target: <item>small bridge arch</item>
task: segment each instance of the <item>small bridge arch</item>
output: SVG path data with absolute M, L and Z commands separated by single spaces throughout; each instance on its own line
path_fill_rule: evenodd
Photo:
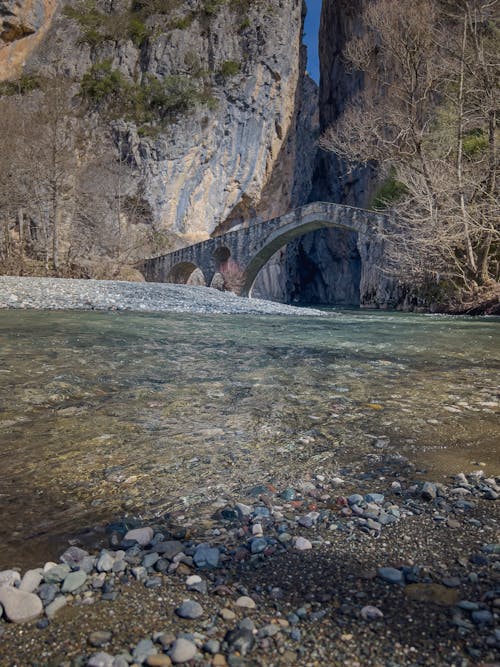
M 187 284 L 192 276 L 197 272 L 203 273 L 196 264 L 188 261 L 182 261 L 172 266 L 167 276 L 167 282 L 178 284 Z M 203 277 L 204 282 L 206 282 L 204 275 Z
M 299 236 L 324 228 L 335 227 L 353 231 L 365 237 L 377 235 L 386 222 L 387 216 L 376 212 L 332 203 L 314 202 L 283 215 L 265 222 L 252 224 L 248 226 L 159 257 L 146 260 L 139 267 L 148 281 L 165 282 L 187 282 L 186 275 L 190 268 L 192 273 L 197 267 L 203 274 L 205 283 L 209 285 L 217 272 L 230 271 L 232 280 L 227 285 L 240 295 L 248 296 L 259 272 L 276 251 Z

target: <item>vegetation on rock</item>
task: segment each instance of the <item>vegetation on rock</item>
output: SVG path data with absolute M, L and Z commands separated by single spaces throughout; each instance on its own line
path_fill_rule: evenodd
M 206 104 L 210 106 L 214 103 L 209 87 L 188 75 L 169 75 L 161 79 L 146 74 L 140 84 L 127 81 L 120 71 L 113 68 L 110 58 L 95 63 L 83 77 L 81 83 L 81 95 L 89 106 L 106 113 L 111 117 L 120 117 L 134 122 L 139 125 L 160 123 L 164 124 L 179 114 L 186 113 L 197 104 Z

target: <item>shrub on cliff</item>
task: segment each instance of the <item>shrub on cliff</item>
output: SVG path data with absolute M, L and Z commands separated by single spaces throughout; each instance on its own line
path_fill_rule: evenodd
M 212 105 L 214 101 L 208 88 L 188 75 L 171 75 L 160 79 L 152 75 L 147 75 L 141 83 L 127 81 L 120 71 L 113 68 L 110 58 L 95 63 L 83 77 L 81 83 L 81 96 L 88 105 L 113 118 L 123 117 L 138 124 L 164 124 L 180 114 L 186 114 L 198 104 Z

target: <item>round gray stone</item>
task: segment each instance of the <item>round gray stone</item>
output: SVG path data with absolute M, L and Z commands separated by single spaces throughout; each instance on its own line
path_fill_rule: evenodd
M 195 657 L 197 649 L 194 643 L 186 639 L 182 638 L 175 639 L 175 641 L 169 653 L 169 655 L 173 663 L 176 664 L 187 662 Z
M 385 581 L 392 584 L 399 584 L 404 583 L 404 577 L 403 573 L 399 570 L 395 568 L 389 567 L 382 567 L 378 569 L 378 576 Z
M 199 618 L 203 615 L 204 611 L 202 607 L 198 602 L 190 600 L 185 600 L 179 607 L 175 609 L 175 613 L 180 617 L 185 619 L 189 619 L 193 620 Z

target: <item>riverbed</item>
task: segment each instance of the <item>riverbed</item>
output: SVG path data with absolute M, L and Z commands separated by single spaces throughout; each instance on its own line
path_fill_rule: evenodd
M 27 311 L 15 309 L 0 312 L 0 422 L 2 469 L 0 496 L 0 567 L 34 565 L 56 553 L 72 536 L 86 534 L 94 525 L 126 516 L 149 518 L 172 512 L 203 518 L 221 496 L 234 495 L 258 483 L 296 484 L 306 473 L 367 475 L 373 469 L 409 461 L 418 473 L 437 480 L 450 473 L 484 468 L 489 476 L 500 473 L 498 434 L 499 320 L 356 311 L 329 313 L 323 316 L 273 316 L 167 313 L 159 314 Z

